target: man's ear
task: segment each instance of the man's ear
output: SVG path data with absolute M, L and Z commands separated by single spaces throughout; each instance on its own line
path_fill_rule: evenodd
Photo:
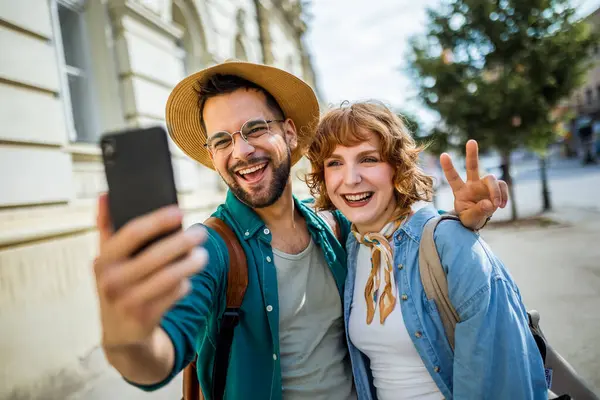
M 292 119 L 287 118 L 283 125 L 284 134 L 287 142 L 291 150 L 293 150 L 297 147 L 298 143 L 298 137 L 296 127 Z
M 207 151 L 209 155 L 209 157 L 213 164 L 213 167 L 216 171 L 216 167 L 214 165 L 214 159 L 213 155 L 211 151 L 207 149 Z

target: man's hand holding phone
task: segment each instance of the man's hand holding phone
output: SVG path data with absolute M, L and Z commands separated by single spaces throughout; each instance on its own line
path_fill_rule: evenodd
M 202 247 L 196 247 L 206 239 L 206 232 L 200 228 L 190 229 L 186 231 L 176 229 L 181 226 L 182 214 L 177 206 L 168 206 L 134 219 L 129 222 L 116 232 L 112 232 L 112 227 L 107 196 L 101 195 L 98 202 L 97 226 L 100 238 L 99 251 L 94 267 L 99 298 L 103 334 L 102 339 L 103 347 L 106 352 L 126 351 L 135 347 L 150 348 L 161 319 L 167 310 L 190 291 L 190 277 L 199 272 L 207 264 L 207 253 Z M 153 243 L 137 254 L 137 250 L 152 239 L 175 230 L 175 232 Z

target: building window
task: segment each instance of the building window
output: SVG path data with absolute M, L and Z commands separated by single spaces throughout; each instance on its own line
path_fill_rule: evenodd
M 242 37 L 239 33 L 237 36 L 236 34 L 235 45 L 235 58 L 239 60 L 247 60 L 247 55 L 244 44 L 243 43 L 243 39 Z
M 235 44 L 234 50 L 235 58 L 241 60 L 247 60 L 248 58 L 246 50 L 244 44 L 244 39 L 246 35 L 246 29 L 245 25 L 246 15 L 245 11 L 242 8 L 237 11 L 236 17 L 237 33 L 235 37 Z
M 586 101 L 587 105 L 591 105 L 593 102 L 593 94 L 592 89 L 587 89 L 586 92 Z
M 173 2 L 172 7 L 172 20 L 183 29 L 183 36 L 179 39 L 176 40 L 176 45 L 179 51 L 179 57 L 181 58 L 183 66 L 183 75 L 186 76 L 192 72 L 191 63 L 191 58 L 193 54 L 192 42 L 190 33 L 185 16 L 185 12 L 179 2 Z
M 600 102 L 600 85 L 597 85 L 596 90 L 596 100 L 599 104 Z
M 286 70 L 291 73 L 295 73 L 295 65 L 294 60 L 292 55 L 288 55 L 286 58 Z
M 51 0 L 55 42 L 58 54 L 60 78 L 61 82 L 61 96 L 66 109 L 66 116 L 70 139 L 74 141 L 96 143 L 99 135 L 98 128 L 96 121 L 97 116 L 93 92 L 89 43 L 85 23 L 85 0 Z
M 183 33 L 182 37 L 175 41 L 179 51 L 178 56 L 182 60 L 183 70 L 183 75 L 187 75 L 197 71 L 205 67 L 212 59 L 206 50 L 205 34 L 200 20 L 198 11 L 192 0 L 172 0 L 172 22 L 182 29 Z

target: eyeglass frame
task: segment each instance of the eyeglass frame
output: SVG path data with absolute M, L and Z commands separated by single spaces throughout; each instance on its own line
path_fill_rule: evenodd
M 270 124 L 275 122 L 279 123 L 287 121 L 287 119 L 266 119 L 258 117 L 249 119 L 241 125 L 240 129 L 231 133 L 225 130 L 218 131 L 213 133 L 211 137 L 217 135 L 215 134 L 224 133 L 228 134 L 231 138 L 232 147 L 230 151 L 233 151 L 233 146 L 235 146 L 235 140 L 234 136 L 239 133 L 241 138 L 247 143 L 249 143 L 247 138 L 242 132 L 244 126 L 250 122 L 265 122 L 267 126 L 267 132 L 264 134 L 271 133 Z M 206 143 L 203 144 L 203 147 L 207 149 L 214 156 L 213 150 L 211 150 L 208 144 L 209 136 L 207 135 Z

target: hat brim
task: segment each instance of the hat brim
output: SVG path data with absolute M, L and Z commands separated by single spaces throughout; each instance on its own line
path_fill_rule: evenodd
M 277 68 L 265 65 L 239 61 L 222 63 L 202 70 L 187 77 L 178 83 L 169 96 L 166 106 L 166 122 L 169 134 L 173 141 L 185 154 L 209 168 L 214 169 L 210 155 L 205 146 L 207 134 L 202 127 L 198 95 L 197 91 L 199 83 L 217 74 L 238 76 L 258 85 L 270 93 L 280 106 L 286 118 L 292 119 L 297 129 L 298 145 L 292 152 L 291 156 L 293 165 L 300 160 L 313 137 L 319 117 L 319 106 L 317 98 L 311 87 L 306 83 L 292 74 Z

